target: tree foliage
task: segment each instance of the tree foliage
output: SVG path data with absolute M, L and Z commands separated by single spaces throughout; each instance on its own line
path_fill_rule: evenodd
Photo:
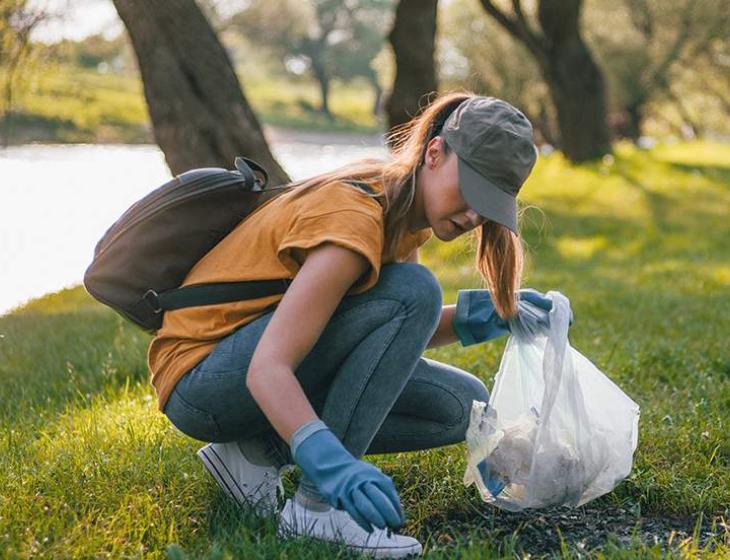
M 656 107 L 665 101 L 674 104 L 689 126 L 699 132 L 700 126 L 690 114 L 685 96 L 679 93 L 677 86 L 683 74 L 696 72 L 695 66 L 701 58 L 710 56 L 713 43 L 727 37 L 730 21 L 726 2 L 721 0 L 624 0 L 620 2 L 598 0 L 593 3 L 589 12 L 586 29 L 609 79 L 613 109 L 612 123 L 618 135 L 636 139 L 642 134 L 643 124 L 652 104 Z M 703 72 L 712 72 L 708 67 Z
M 31 41 L 31 31 L 49 17 L 45 12 L 31 6 L 27 0 L 0 0 L 0 85 L 2 96 L 0 108 L 0 117 L 2 117 L 2 144 L 6 146 L 12 134 L 12 115 L 15 90 L 23 73 L 35 51 L 35 46 Z
M 228 25 L 237 28 L 254 45 L 260 45 L 270 50 L 291 73 L 302 74 L 308 72 L 319 83 L 322 97 L 321 111 L 329 116 L 329 85 L 334 78 L 348 81 L 358 77 L 366 78 L 376 92 L 376 99 L 380 99 L 381 89 L 373 62 L 382 48 L 384 24 L 391 16 L 393 0 L 312 0 L 308 2 L 293 0 L 272 0 L 264 2 L 252 2 L 244 9 L 232 17 Z

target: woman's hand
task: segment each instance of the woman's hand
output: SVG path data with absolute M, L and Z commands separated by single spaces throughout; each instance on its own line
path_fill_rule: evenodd
M 372 464 L 356 458 L 344 447 L 332 431 L 320 420 L 314 420 L 303 425 L 293 434 L 291 444 L 292 456 L 303 472 L 315 485 L 324 498 L 335 508 L 347 511 L 358 524 L 368 532 L 372 532 L 371 524 L 382 530 L 387 526 L 396 529 L 402 526 L 405 521 L 398 494 L 391 479 Z
M 518 304 L 518 315 L 509 320 L 503 322 L 512 334 L 521 338 L 528 340 L 543 330 L 548 330 L 550 326 L 549 313 L 552 308 L 552 301 L 539 291 L 529 288 L 520 290 L 520 300 Z M 573 319 L 572 308 L 570 312 L 569 325 L 572 325 Z
M 486 341 L 511 333 L 521 337 L 529 338 L 537 334 L 540 330 L 549 328 L 549 313 L 552 307 L 552 301 L 539 291 L 529 288 L 519 290 L 518 315 L 509 320 L 504 320 L 497 314 L 489 290 L 483 289 L 458 290 L 456 311 L 453 322 L 454 329 L 463 347 Z M 570 324 L 574 321 L 571 309 Z

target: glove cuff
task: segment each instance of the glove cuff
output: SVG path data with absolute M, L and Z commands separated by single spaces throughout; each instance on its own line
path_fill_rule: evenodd
M 484 330 L 483 326 L 494 311 L 494 306 L 492 302 L 490 291 L 483 289 L 458 289 L 456 309 L 452 322 L 453 329 L 463 347 L 479 343 L 489 339 Z M 481 333 L 477 331 L 478 324 L 482 324 Z
M 290 444 L 292 458 L 295 457 L 298 448 L 308 437 L 317 432 L 323 430 L 329 430 L 328 426 L 319 418 L 308 421 L 301 426 L 293 433 Z

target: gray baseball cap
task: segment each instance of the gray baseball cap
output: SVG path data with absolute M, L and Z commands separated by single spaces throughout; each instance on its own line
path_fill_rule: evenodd
M 517 194 L 536 162 L 538 152 L 533 140 L 532 125 L 522 112 L 507 102 L 493 97 L 472 96 L 460 104 L 446 120 L 440 134 L 458 156 L 458 172 L 460 189 L 465 200 L 471 208 L 485 218 L 502 224 L 517 234 Z

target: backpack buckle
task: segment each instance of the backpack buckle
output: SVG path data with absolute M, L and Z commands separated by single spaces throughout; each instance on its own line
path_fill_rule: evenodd
M 160 305 L 158 293 L 152 289 L 148 289 L 142 298 L 152 309 L 152 311 L 156 314 L 162 313 L 162 309 Z

